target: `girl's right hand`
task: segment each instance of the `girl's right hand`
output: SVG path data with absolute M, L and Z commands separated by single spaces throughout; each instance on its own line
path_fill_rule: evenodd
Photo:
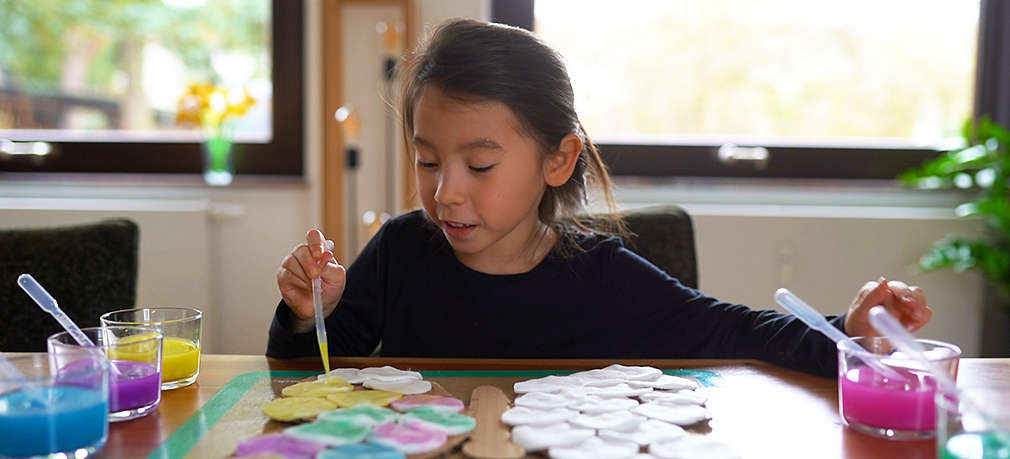
M 311 280 L 321 275 L 323 311 L 324 316 L 328 316 L 336 307 L 342 295 L 346 282 L 346 269 L 338 263 L 331 251 L 326 250 L 323 234 L 317 229 L 311 229 L 306 235 L 306 242 L 298 245 L 283 259 L 277 275 L 277 283 L 283 299 L 298 319 L 312 321 L 314 316 Z

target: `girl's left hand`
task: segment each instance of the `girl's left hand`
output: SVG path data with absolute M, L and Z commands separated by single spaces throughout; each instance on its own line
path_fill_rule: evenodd
M 875 306 L 883 305 L 889 313 L 899 320 L 909 332 L 915 332 L 928 323 L 932 315 L 932 310 L 928 307 L 925 295 L 919 286 L 910 286 L 900 281 L 889 281 L 881 278 L 877 281 L 867 282 L 859 291 L 849 308 L 844 325 L 846 333 L 850 336 L 877 336 L 881 334 L 869 323 L 869 309 Z

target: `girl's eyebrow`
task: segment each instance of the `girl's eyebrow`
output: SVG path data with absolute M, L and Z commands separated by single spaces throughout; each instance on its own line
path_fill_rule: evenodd
M 462 150 L 474 150 L 478 149 L 495 150 L 501 150 L 503 149 L 498 143 L 491 139 L 486 137 L 483 137 L 458 146 L 457 149 Z M 429 141 L 415 134 L 412 139 L 413 143 L 428 148 L 434 148 L 434 145 Z

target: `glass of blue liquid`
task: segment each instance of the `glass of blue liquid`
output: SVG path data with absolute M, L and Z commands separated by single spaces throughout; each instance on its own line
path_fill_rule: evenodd
M 68 370 L 61 370 L 54 360 L 47 354 L 12 357 L 7 359 L 22 372 L 23 379 L 0 373 L 0 457 L 52 457 L 85 458 L 99 451 L 104 445 L 108 436 L 108 359 L 96 358 Z
M 937 456 L 942 459 L 1010 459 L 1010 410 L 1010 384 L 994 380 L 989 384 L 978 386 L 959 387 L 960 391 L 956 394 L 940 390 L 936 394 L 937 420 Z

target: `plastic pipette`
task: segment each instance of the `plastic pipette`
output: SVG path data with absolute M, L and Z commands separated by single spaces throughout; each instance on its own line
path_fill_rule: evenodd
M 787 289 L 779 288 L 775 294 L 775 300 L 781 305 L 791 312 L 811 328 L 822 333 L 836 343 L 843 343 L 842 346 L 848 349 L 869 354 L 869 353 L 841 331 L 829 323 L 826 318 Z M 902 380 L 907 380 L 907 378 L 889 367 L 873 359 L 859 359 L 878 372 L 891 379 Z
M 320 276 L 312 279 L 312 290 L 314 313 L 315 326 L 318 342 L 326 376 L 326 380 L 329 381 L 329 375 L 330 371 L 329 366 L 328 345 L 323 313 L 322 296 L 321 273 Z M 326 240 L 325 243 L 327 251 L 333 250 L 334 244 L 331 240 Z
M 45 311 L 51 314 L 69 333 L 81 346 L 95 347 L 95 345 L 67 315 L 59 308 L 56 300 L 29 274 L 22 274 L 18 277 L 17 282 L 22 289 Z
M 978 411 L 988 425 L 992 418 L 988 411 L 956 387 L 956 382 L 949 376 L 948 372 L 939 367 L 925 355 L 925 351 L 912 334 L 905 330 L 898 320 L 888 313 L 884 306 L 875 306 L 869 310 L 869 318 L 871 325 L 884 335 L 900 351 L 910 356 L 921 364 L 939 383 L 945 393 L 956 394 L 959 400 L 964 401 Z
M 81 329 L 59 308 L 56 300 L 29 274 L 21 274 L 18 278 L 17 283 L 43 310 L 51 314 L 60 324 L 77 342 L 80 346 L 85 347 L 95 348 L 96 346 L 92 340 L 85 335 Z M 111 372 L 117 376 L 121 374 L 119 369 L 114 365 L 110 363 L 109 367 Z M 100 355 L 104 356 L 104 352 Z
M 52 400 L 48 399 L 42 395 L 37 387 L 29 385 L 23 374 L 0 353 L 0 372 L 6 375 L 9 380 L 13 381 L 15 386 L 22 387 L 26 395 L 31 399 L 48 405 Z

